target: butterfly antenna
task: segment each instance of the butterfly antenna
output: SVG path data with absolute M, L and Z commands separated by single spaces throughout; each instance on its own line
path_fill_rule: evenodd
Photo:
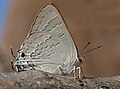
M 12 56 L 16 59 L 16 58 L 13 52 L 12 45 L 11 48 L 11 52 Z
M 88 46 L 91 42 L 88 42 L 81 51 L 80 54 L 81 56 L 82 53 Z
M 102 45 L 101 45 L 97 47 L 96 47 L 85 52 L 80 55 L 83 55 L 94 50 L 98 49 L 102 47 Z

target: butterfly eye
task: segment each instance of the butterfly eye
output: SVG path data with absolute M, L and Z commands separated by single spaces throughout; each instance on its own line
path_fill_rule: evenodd
M 25 57 L 26 56 L 24 52 L 21 54 L 21 57 Z

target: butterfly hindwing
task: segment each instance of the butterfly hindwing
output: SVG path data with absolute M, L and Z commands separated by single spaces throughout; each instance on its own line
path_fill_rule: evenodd
M 26 54 L 25 60 L 29 60 L 33 62 L 35 66 L 39 67 L 44 71 L 51 72 L 49 73 L 54 73 L 60 66 L 64 65 L 66 66 L 62 69 L 69 73 L 73 68 L 74 63 L 77 58 L 77 53 L 76 48 L 72 39 L 64 22 L 62 17 L 59 12 L 54 5 L 50 4 L 48 4 L 41 10 L 31 28 L 30 32 L 29 32 L 27 37 L 23 43 L 20 48 L 21 49 L 18 53 L 18 58 L 20 55 L 20 53 L 24 51 Z M 17 59 L 21 60 L 19 58 Z

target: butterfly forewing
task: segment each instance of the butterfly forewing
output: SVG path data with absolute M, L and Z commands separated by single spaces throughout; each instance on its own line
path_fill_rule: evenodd
M 35 66 L 35 68 L 40 68 L 44 71 L 50 72 L 51 73 L 55 73 L 53 72 L 57 71 L 60 66 L 64 65 L 65 67 L 61 68 L 67 73 L 69 73 L 73 68 L 75 61 L 77 58 L 77 53 L 76 48 L 72 39 L 64 22 L 62 17 L 59 12 L 54 5 L 50 4 L 48 4 L 41 10 L 31 28 L 30 32 L 29 32 L 27 37 L 21 46 L 18 55 L 19 56 L 21 52 L 26 52 L 26 55 L 25 60 L 27 60 L 32 61 Z M 20 60 L 20 58 L 17 59 Z

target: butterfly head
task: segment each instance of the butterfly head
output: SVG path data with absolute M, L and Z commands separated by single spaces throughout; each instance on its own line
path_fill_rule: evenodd
M 13 53 L 12 49 L 11 47 L 11 52 L 13 56 L 16 60 L 15 62 L 11 61 L 12 68 L 13 70 L 18 72 L 22 71 L 26 68 L 28 67 L 28 60 L 26 60 L 26 52 L 22 50 L 18 50 L 17 53 L 18 56 L 16 58 Z
M 27 66 L 26 53 L 27 52 L 21 51 L 17 50 L 19 51 L 17 51 L 18 55 L 16 58 L 16 62 L 14 63 L 15 69 L 17 72 L 24 70 L 25 66 Z

